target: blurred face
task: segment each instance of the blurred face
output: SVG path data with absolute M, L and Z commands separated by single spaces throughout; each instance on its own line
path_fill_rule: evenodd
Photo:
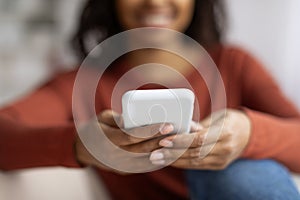
M 119 21 L 121 25 L 125 30 L 130 29 L 142 27 L 156 27 L 167 28 L 182 32 L 184 32 L 189 25 L 193 16 L 195 0 L 116 0 L 116 9 Z

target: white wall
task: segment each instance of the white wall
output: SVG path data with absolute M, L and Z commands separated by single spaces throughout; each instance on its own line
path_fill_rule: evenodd
M 300 1 L 298 0 L 293 0 L 292 2 L 291 0 L 290 8 L 289 19 L 287 20 L 289 33 L 288 31 L 287 36 L 287 50 L 285 59 L 287 67 L 286 77 L 285 81 L 286 79 L 285 89 L 289 95 L 291 97 L 295 100 L 296 104 L 300 107 L 300 81 L 299 77 L 300 71 L 300 58 L 299 54 L 300 46 L 300 27 L 299 23 L 300 15 Z
M 75 26 L 79 17 L 77 13 L 81 11 L 81 6 L 85 0 L 53 0 L 49 1 L 33 0 L 0 0 L 0 92 L 0 106 L 17 98 L 25 94 L 45 81 L 53 71 L 57 70 L 57 67 L 65 67 L 74 66 L 75 60 L 70 47 L 70 40 L 76 26 Z M 44 12 L 49 14 L 44 16 Z
M 229 10 L 230 10 L 229 15 L 230 21 L 227 39 L 229 42 L 240 45 L 248 50 L 264 63 L 280 84 L 285 93 L 293 100 L 296 105 L 300 108 L 300 79 L 297 77 L 300 72 L 300 56 L 298 55 L 300 44 L 300 28 L 299 24 L 300 14 L 300 0 L 294 0 L 226 0 Z

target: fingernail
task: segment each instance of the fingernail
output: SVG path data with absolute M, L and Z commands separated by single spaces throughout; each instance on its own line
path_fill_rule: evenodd
M 150 161 L 155 161 L 162 160 L 164 157 L 163 153 L 158 150 L 159 151 L 155 151 L 151 153 L 150 157 Z
M 169 148 L 173 147 L 173 142 L 169 140 L 165 139 L 164 139 L 160 141 L 159 144 L 161 146 L 165 147 L 169 147 Z
M 173 131 L 173 125 L 169 124 L 168 125 L 164 125 L 164 126 L 160 128 L 160 133 L 163 134 L 167 134 Z
M 165 160 L 155 160 L 157 161 L 152 161 L 152 164 L 155 165 L 164 165 L 165 164 Z

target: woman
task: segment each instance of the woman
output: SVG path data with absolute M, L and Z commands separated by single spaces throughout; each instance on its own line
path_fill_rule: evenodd
M 149 173 L 125 175 L 100 163 L 88 152 L 76 134 L 72 118 L 72 92 L 76 71 L 58 76 L 28 97 L 0 111 L 1 138 L 0 143 L 0 167 L 5 170 L 44 166 L 54 166 L 79 167 L 83 165 L 97 166 L 97 171 L 105 183 L 113 199 L 186 199 L 190 197 L 193 199 L 300 199 L 299 195 L 284 165 L 294 172 L 300 172 L 300 161 L 297 154 L 300 141 L 300 116 L 297 110 L 282 94 L 272 79 L 254 59 L 246 53 L 236 48 L 225 47 L 220 41 L 221 35 L 220 16 L 222 9 L 220 2 L 216 0 L 121 0 L 109 1 L 89 0 L 84 10 L 75 40 L 83 57 L 87 55 L 86 38 L 92 33 L 97 33 L 100 41 L 123 30 L 142 27 L 162 27 L 182 32 L 195 39 L 206 48 L 218 66 L 226 90 L 228 111 L 226 115 L 221 116 L 225 123 L 220 136 L 211 152 L 204 159 L 199 156 L 200 148 L 209 144 L 203 143 L 209 126 L 223 126 L 219 123 L 210 121 L 210 115 L 218 115 L 218 111 L 211 113 L 209 95 L 202 78 L 194 72 L 189 64 L 169 53 L 151 49 L 132 52 L 115 62 L 103 77 L 96 95 L 96 109 L 99 114 L 99 125 L 113 142 L 123 149 L 134 152 L 149 152 L 149 164 L 163 165 L 165 161 L 174 157 L 179 149 L 184 146 L 186 141 L 192 138 L 192 143 L 184 154 L 168 167 Z M 171 66 L 186 77 L 198 93 L 195 94 L 201 101 L 199 105 L 203 117 L 208 117 L 200 122 L 203 127 L 192 127 L 192 134 L 174 137 L 164 136 L 173 130 L 172 125 L 153 125 L 132 129 L 137 133 L 157 132 L 156 137 L 149 139 L 139 139 L 126 135 L 117 125 L 113 117 L 120 118 L 118 114 L 111 111 L 111 95 L 115 84 L 125 72 L 140 64 L 152 62 Z M 148 85 L 143 88 L 157 88 L 157 85 Z M 153 68 L 153 74 L 160 73 Z M 167 151 L 160 149 L 167 146 Z M 190 191 L 189 197 L 186 183 Z M 186 180 L 183 174 L 186 170 Z M 179 83 L 173 87 L 180 87 Z

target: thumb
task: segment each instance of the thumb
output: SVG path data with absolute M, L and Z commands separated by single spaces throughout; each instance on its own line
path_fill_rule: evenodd
M 123 127 L 123 121 L 122 116 L 118 113 L 111 110 L 105 110 L 99 114 L 98 117 L 98 121 L 105 124 L 109 126 L 116 127 Z
M 222 110 L 221 110 L 213 113 L 201 121 L 202 126 L 206 128 L 218 122 L 226 117 L 226 109 Z
M 196 132 L 200 131 L 204 129 L 203 125 L 198 122 L 192 121 L 191 120 L 191 125 L 190 123 L 191 128 L 190 132 Z

